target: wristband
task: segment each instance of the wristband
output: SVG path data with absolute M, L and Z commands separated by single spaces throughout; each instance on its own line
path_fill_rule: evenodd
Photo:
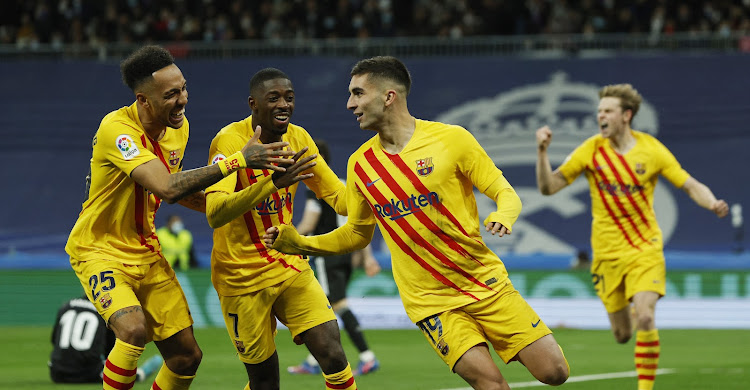
M 241 152 L 237 152 L 218 162 L 217 164 L 221 171 L 223 176 L 225 177 L 239 169 L 246 168 L 246 160 Z

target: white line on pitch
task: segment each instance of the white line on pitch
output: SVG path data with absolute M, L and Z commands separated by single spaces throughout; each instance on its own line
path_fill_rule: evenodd
M 575 376 L 569 377 L 565 383 L 581 382 L 610 379 L 631 377 L 635 377 L 638 375 L 636 371 L 629 371 L 625 372 L 620 372 L 597 374 Z M 509 384 L 511 388 L 537 387 L 548 386 L 538 381 L 531 381 L 529 382 L 523 382 L 511 383 Z M 676 373 L 675 369 L 663 368 L 665 369 L 658 369 L 656 373 L 658 375 L 662 375 Z M 445 390 L 473 390 L 469 387 L 462 388 L 442 389 Z

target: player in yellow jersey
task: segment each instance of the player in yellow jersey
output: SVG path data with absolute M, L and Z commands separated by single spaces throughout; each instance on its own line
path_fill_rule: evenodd
M 633 308 L 636 331 L 635 359 L 639 390 L 652 390 L 658 364 L 660 343 L 655 323 L 655 308 L 657 300 L 665 294 L 665 264 L 661 231 L 656 220 L 653 205 L 653 193 L 659 174 L 675 186 L 684 190 L 699 205 L 724 218 L 729 211 L 725 201 L 717 200 L 709 188 L 689 175 L 666 147 L 652 136 L 632 129 L 631 124 L 643 98 L 629 83 L 605 86 L 599 93 L 598 120 L 600 133 L 584 141 L 553 173 L 547 152 L 552 136 L 551 128 L 545 126 L 537 130 L 538 158 L 536 168 L 537 183 L 542 194 L 550 196 L 570 184 L 583 172 L 589 182 L 593 216 L 592 233 L 593 262 L 591 268 L 593 284 L 608 313 L 612 330 L 618 343 L 626 343 L 632 337 L 631 304 Z
M 251 79 L 249 105 L 253 115 L 223 128 L 212 141 L 208 160 L 213 163 L 221 163 L 231 151 L 244 144 L 262 130 L 260 140 L 263 144 L 283 141 L 299 152 L 294 157 L 294 162 L 283 174 L 264 169 L 242 169 L 206 189 L 208 223 L 215 229 L 212 256 L 212 280 L 219 297 L 228 333 L 247 371 L 249 382 L 246 389 L 278 389 L 280 385 L 279 362 L 274 339 L 276 332 L 277 319 L 288 327 L 296 343 L 304 343 L 319 363 L 328 388 L 343 389 L 356 389 L 356 384 L 342 347 L 336 318 L 323 290 L 315 278 L 306 258 L 296 255 L 287 255 L 266 248 L 260 240 L 266 229 L 280 223 L 292 223 L 294 198 L 300 181 L 339 213 L 346 215 L 345 187 L 322 158 L 317 157 L 318 149 L 306 130 L 290 122 L 295 106 L 295 94 L 292 83 L 286 74 L 274 67 L 258 71 Z
M 540 382 L 558 386 L 568 379 L 569 368 L 560 348 L 548 328 L 512 285 L 503 263 L 484 243 L 480 234 L 474 187 L 497 202 L 498 209 L 484 220 L 485 229 L 501 237 L 510 233 L 521 209 L 521 203 L 515 191 L 473 136 L 461 127 L 414 118 L 408 111 L 407 98 L 411 85 L 411 77 L 405 65 L 395 57 L 374 57 L 357 62 L 352 71 L 347 106 L 356 115 L 360 128 L 378 132 L 349 158 L 347 173 L 347 223 L 328 234 L 303 237 L 290 225 L 282 224 L 268 229 L 263 239 L 267 246 L 284 252 L 312 255 L 327 255 L 345 253 L 365 247 L 371 239 L 377 222 L 391 253 L 393 272 L 407 315 L 422 331 L 434 350 L 451 369 L 476 389 L 509 389 L 508 384 L 491 358 L 487 340 L 505 363 L 518 359 Z
M 185 79 L 170 53 L 159 46 L 144 46 L 121 63 L 122 80 L 135 93 L 135 103 L 105 115 L 93 140 L 90 173 L 87 179 L 87 197 L 66 246 L 70 261 L 87 295 L 116 337 L 115 345 L 108 356 L 103 373 L 103 389 L 130 389 L 135 379 L 137 363 L 146 343 L 154 340 L 165 361 L 154 382 L 152 389 L 188 389 L 202 356 L 192 332 L 192 321 L 186 300 L 173 271 L 164 258 L 155 232 L 154 216 L 162 200 L 205 212 L 205 198 L 201 190 L 237 170 L 248 166 L 283 171 L 293 151 L 285 150 L 289 143 L 257 144 L 257 136 L 245 144 L 238 146 L 224 164 L 182 172 L 182 158 L 188 138 L 189 126 L 184 114 L 188 96 Z

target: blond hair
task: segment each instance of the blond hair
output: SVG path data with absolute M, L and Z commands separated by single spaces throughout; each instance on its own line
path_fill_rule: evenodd
M 599 92 L 599 98 L 610 97 L 619 98 L 622 111 L 631 110 L 632 112 L 631 121 L 635 116 L 639 109 L 641 103 L 643 99 L 636 89 L 633 88 L 631 84 L 616 84 L 604 86 Z

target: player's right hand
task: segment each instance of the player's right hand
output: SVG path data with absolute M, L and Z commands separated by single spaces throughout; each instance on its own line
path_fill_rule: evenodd
M 268 228 L 264 234 L 262 238 L 264 242 L 267 247 L 272 248 L 275 241 L 279 234 L 279 228 L 275 226 L 271 226 L 273 227 Z
M 257 126 L 253 136 L 241 151 L 246 161 L 246 167 L 254 169 L 269 169 L 274 171 L 283 172 L 287 170 L 285 166 L 290 165 L 289 160 L 285 157 L 290 157 L 295 155 L 295 151 L 284 149 L 289 146 L 289 142 L 276 142 L 268 144 L 258 143 L 261 132 L 261 126 Z
M 552 132 L 549 126 L 545 125 L 536 131 L 536 139 L 539 151 L 546 151 L 546 150 L 551 142 Z

